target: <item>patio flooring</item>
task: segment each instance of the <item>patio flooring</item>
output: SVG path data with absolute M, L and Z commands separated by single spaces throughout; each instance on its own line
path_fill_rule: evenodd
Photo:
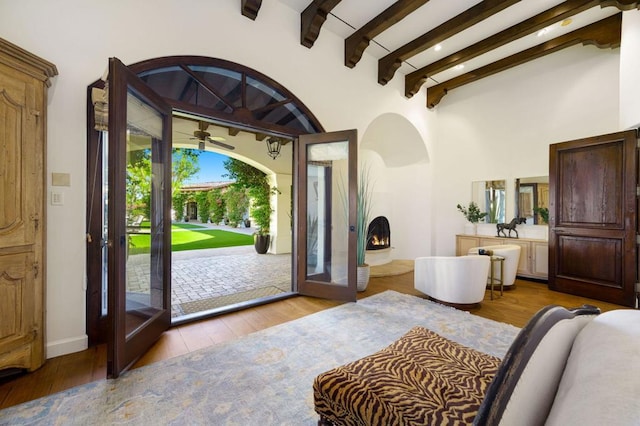
M 223 248 L 172 252 L 172 317 L 179 317 L 201 311 L 263 297 L 291 291 L 291 254 L 257 254 L 255 248 L 251 245 Z M 144 255 L 130 256 L 127 265 L 127 287 L 130 294 L 149 295 L 149 255 Z M 233 229 L 226 226 L 196 224 L 210 228 L 249 234 L 254 233 L 252 228 L 239 228 Z

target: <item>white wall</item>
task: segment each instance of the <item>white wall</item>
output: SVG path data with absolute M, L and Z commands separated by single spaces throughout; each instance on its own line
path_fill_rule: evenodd
M 221 58 L 253 68 L 281 83 L 307 105 L 328 131 L 356 128 L 361 136 L 378 115 L 391 112 L 403 115 L 421 132 L 427 132 L 424 93 L 409 100 L 403 97 L 403 80 L 399 76 L 386 86 L 377 85 L 377 63 L 367 54 L 354 70 L 343 66 L 343 39 L 323 31 L 312 50 L 299 44 L 299 13 L 276 1 L 263 2 L 258 18 L 253 22 L 240 14 L 240 1 L 212 0 L 112 0 L 104 2 L 81 0 L 23 0 L 0 2 L 0 37 L 55 63 L 59 71 L 49 92 L 47 172 L 70 173 L 71 187 L 58 189 L 64 193 L 65 205 L 48 207 L 47 230 L 47 345 L 49 357 L 86 348 L 85 319 L 85 259 L 86 87 L 104 73 L 109 57 L 117 57 L 126 64 L 168 55 L 199 55 Z M 48 181 L 47 192 L 52 190 Z
M 640 52 L 640 10 L 635 10 L 623 12 L 622 39 L 620 51 L 620 129 L 636 128 L 640 127 L 640 56 L 637 52 Z
M 548 175 L 548 148 L 549 144 L 618 131 L 619 50 L 600 50 L 591 46 L 576 46 L 482 80 L 451 92 L 430 112 L 435 118 L 436 143 L 431 152 L 434 171 L 434 196 L 431 200 L 435 254 L 452 256 L 455 252 L 455 234 L 463 232 L 465 219 L 456 209 L 457 203 L 468 204 L 471 196 L 471 182 L 480 180 L 507 179 L 507 219 L 514 216 L 514 178 Z

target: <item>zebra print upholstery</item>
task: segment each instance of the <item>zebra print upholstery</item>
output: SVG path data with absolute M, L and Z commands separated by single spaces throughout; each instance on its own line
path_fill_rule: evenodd
M 320 425 L 436 425 L 472 424 L 486 391 L 500 365 L 500 359 L 449 340 L 423 327 L 414 327 L 401 338 L 386 348 L 369 356 L 316 376 L 313 387 L 316 412 L 321 416 Z

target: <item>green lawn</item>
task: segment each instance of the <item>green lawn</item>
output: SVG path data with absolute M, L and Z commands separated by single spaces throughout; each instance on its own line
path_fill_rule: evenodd
M 240 246 L 253 244 L 253 236 L 223 230 L 209 229 L 197 225 L 183 224 L 172 225 L 172 251 L 180 251 L 214 248 Z M 150 253 L 150 234 L 130 234 L 130 254 Z

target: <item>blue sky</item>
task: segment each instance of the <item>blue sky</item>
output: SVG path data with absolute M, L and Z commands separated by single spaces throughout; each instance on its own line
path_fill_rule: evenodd
M 200 172 L 189 179 L 188 179 L 186 183 L 192 183 L 215 182 L 228 180 L 228 177 L 222 177 L 222 175 L 227 173 L 226 169 L 224 168 L 223 163 L 228 157 L 224 155 L 216 153 L 203 151 L 198 158 L 199 168 L 200 166 Z

